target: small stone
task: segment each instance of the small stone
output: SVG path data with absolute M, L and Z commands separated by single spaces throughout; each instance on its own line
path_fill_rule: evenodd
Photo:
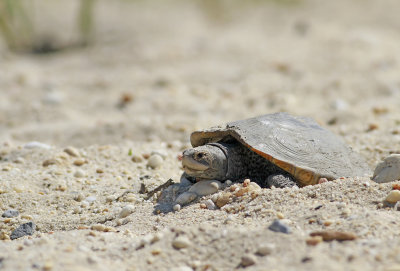
M 8 209 L 10 210 L 6 210 L 2 215 L 2 217 L 9 218 L 17 217 L 19 215 L 19 211 L 14 209 Z
M 217 192 L 221 186 L 221 182 L 214 180 L 203 180 L 205 181 L 200 181 L 196 183 L 192 186 L 190 187 L 189 192 L 191 192 L 196 194 L 199 196 L 204 196 L 212 194 Z
M 399 201 L 400 201 L 400 191 L 398 190 L 392 190 L 392 192 L 391 190 L 385 199 L 385 201 L 389 202 L 390 203 L 395 203 Z
M 128 216 L 134 212 L 135 208 L 133 205 L 127 205 L 120 211 L 119 216 L 119 218 L 124 218 Z
M 86 176 L 86 175 L 85 171 L 81 170 L 82 169 L 77 169 L 74 174 L 74 177 L 81 178 Z
M 276 247 L 272 244 L 264 244 L 260 246 L 259 247 L 256 252 L 257 254 L 261 256 L 265 256 L 271 254 L 275 248 Z
M 21 164 L 23 164 L 25 162 L 24 158 L 20 157 L 17 157 L 14 161 L 14 163 Z
M 274 220 L 272 224 L 267 228 L 271 230 L 271 231 L 284 233 L 287 234 L 291 233 L 291 231 L 289 227 L 279 220 Z
M 26 149 L 33 149 L 37 148 L 46 149 L 51 149 L 51 146 L 46 144 L 35 141 L 33 141 L 28 143 L 23 146 Z
M 400 264 L 394 264 L 396 265 L 389 266 L 384 269 L 384 271 L 400 271 Z
M 94 224 L 96 225 L 92 225 L 91 228 L 93 230 L 104 232 L 106 228 L 106 226 L 102 224 Z
M 232 193 L 228 192 L 223 192 L 225 193 L 221 193 L 218 197 L 216 201 L 216 206 L 217 204 L 218 208 L 220 208 L 227 204 L 231 200 L 232 196 Z
M 152 150 L 151 155 L 158 155 L 162 157 L 164 159 L 166 159 L 168 154 L 167 153 L 166 151 L 162 150 L 155 150 L 157 151 L 153 151 Z
M 182 206 L 187 204 L 193 201 L 197 198 L 197 195 L 195 193 L 189 192 L 184 192 L 177 197 L 175 201 L 176 203 Z
M 55 159 L 48 159 L 44 161 L 43 161 L 42 165 L 45 167 L 52 165 L 59 164 L 60 162 L 59 160 Z
M 33 222 L 29 222 L 27 223 L 21 224 L 18 228 L 13 231 L 10 237 L 11 241 L 12 240 L 28 235 L 32 235 L 34 233 L 36 226 Z
M 71 146 L 67 147 L 65 150 L 64 148 L 64 152 L 65 152 L 69 155 L 75 157 L 79 157 L 80 155 L 79 151 L 75 148 Z
M 230 180 L 226 180 L 225 183 L 228 187 L 229 186 L 232 184 L 232 181 Z
M 253 265 L 257 262 L 257 257 L 256 259 L 255 255 L 251 254 L 246 254 L 242 256 L 241 260 L 241 264 L 243 267 L 247 267 Z
M 163 162 L 163 160 L 162 156 L 161 156 L 157 154 L 154 154 L 150 156 L 147 163 L 147 166 L 151 167 L 153 169 L 157 168 L 161 166 Z
M 80 158 L 76 160 L 72 163 L 76 166 L 81 166 L 86 163 L 86 160 L 82 158 Z
M 323 237 L 321 236 L 314 236 L 312 237 L 311 237 L 307 239 L 306 240 L 306 244 L 310 246 L 315 246 L 322 242 L 323 241 Z
M 201 209 L 206 209 L 207 207 L 205 203 L 201 203 L 200 206 Z
M 180 249 L 189 247 L 191 244 L 191 243 L 186 236 L 179 236 L 173 240 L 172 245 L 175 249 Z
M 138 163 L 139 163 L 143 161 L 143 158 L 141 156 L 137 155 L 133 155 L 131 159 L 133 162 Z
M 175 267 L 167 270 L 171 271 L 191 271 L 195 270 L 188 266 L 179 266 L 177 267 Z
M 85 201 L 89 203 L 89 204 L 95 201 L 96 201 L 96 197 L 94 196 L 90 196 L 86 198 L 85 197 Z
M 181 210 L 181 205 L 180 204 L 176 204 L 173 206 L 173 210 L 176 211 L 176 212 Z
M 323 241 L 330 241 L 335 240 L 340 241 L 353 240 L 354 240 L 358 237 L 353 233 L 349 232 L 329 231 L 318 231 L 310 233 L 310 236 L 321 236 L 323 239 Z
M 96 168 L 96 173 L 100 174 L 104 173 L 104 170 L 99 168 L 97 170 Z
M 53 262 L 50 261 L 46 261 L 43 266 L 43 270 L 45 271 L 49 271 L 52 270 L 54 265 Z
M 380 183 L 384 183 L 389 182 L 400 179 L 400 154 L 391 154 L 378 164 L 374 171 L 373 177 L 372 178 L 375 182 Z
M 216 208 L 215 204 L 214 203 L 211 199 L 209 199 L 205 201 L 206 208 L 210 210 L 215 210 Z
M 283 213 L 279 212 L 276 212 L 276 215 L 278 219 L 284 219 L 284 217 Z

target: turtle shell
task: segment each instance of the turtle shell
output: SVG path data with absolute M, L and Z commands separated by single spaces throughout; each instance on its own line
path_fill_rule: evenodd
M 318 180 L 323 177 L 331 180 L 343 177 L 366 176 L 370 175 L 370 170 L 367 164 L 363 158 L 349 147 L 342 139 L 326 129 L 322 128 L 312 118 L 294 116 L 281 112 L 282 113 L 268 114 L 253 118 L 231 122 L 224 126 L 213 127 L 207 130 L 193 132 L 191 135 L 191 144 L 195 147 L 212 142 L 227 141 L 234 139 L 258 154 L 281 168 L 292 175 L 303 185 L 310 185 L 318 183 Z

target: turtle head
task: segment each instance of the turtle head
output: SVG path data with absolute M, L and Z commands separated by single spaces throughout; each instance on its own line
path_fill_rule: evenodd
M 210 145 L 205 145 L 190 149 L 188 149 L 183 152 L 182 163 L 184 170 L 189 176 L 194 177 L 209 179 L 225 180 L 227 173 L 227 167 L 228 161 L 225 153 L 222 149 L 215 145 Z

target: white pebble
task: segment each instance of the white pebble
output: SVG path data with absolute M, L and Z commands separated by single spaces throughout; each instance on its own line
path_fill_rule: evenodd
M 79 151 L 75 148 L 71 146 L 67 147 L 65 150 L 64 148 L 64 152 L 65 152 L 69 155 L 75 157 L 79 157 L 80 155 Z
M 124 218 L 128 216 L 134 212 L 135 208 L 133 205 L 125 205 L 127 206 L 123 207 L 119 214 L 119 216 L 120 218 Z
M 86 176 L 86 174 L 83 170 L 79 169 L 77 169 L 74 174 L 74 177 L 81 178 Z
M 264 244 L 260 246 L 259 247 L 257 250 L 257 254 L 262 255 L 260 256 L 265 256 L 271 254 L 275 248 L 276 247 L 272 244 Z
M 156 151 L 152 151 L 151 154 L 152 155 L 158 155 L 162 157 L 164 159 L 166 159 L 168 154 L 167 153 L 166 151 L 162 150 L 154 150 Z
M 176 211 L 176 212 L 181 210 L 181 205 L 180 204 L 176 204 L 173 206 L 173 210 Z
M 148 160 L 147 165 L 148 166 L 154 169 L 161 166 L 163 162 L 163 157 L 158 154 L 153 154 L 153 156 L 152 154 Z
M 257 262 L 257 258 L 252 254 L 245 254 L 243 257 L 242 255 L 241 264 L 243 267 L 247 267 L 253 265 Z
M 209 199 L 205 201 L 205 206 L 206 204 L 207 209 L 211 210 L 215 210 L 216 208 L 216 207 L 214 203 L 211 199 Z
M 179 249 L 185 248 L 190 246 L 191 244 L 191 243 L 186 236 L 178 236 L 177 238 L 173 240 L 172 245 L 174 248 Z
M 170 271 L 192 271 L 194 270 L 190 267 L 186 266 L 178 266 L 180 267 L 175 267 L 171 269 L 168 270 Z
M 89 204 L 95 201 L 96 201 L 96 197 L 94 196 L 90 196 L 86 198 L 85 201 L 87 201 Z
M 184 192 L 177 197 L 175 201 L 176 203 L 182 206 L 183 205 L 187 204 L 191 202 L 197 198 L 197 195 L 195 193 L 189 192 Z
M 195 183 L 188 191 L 196 194 L 199 196 L 204 196 L 212 194 L 217 192 L 221 186 L 221 182 L 214 180 L 206 180 Z
M 373 177 L 372 178 L 375 182 L 380 183 L 384 183 L 389 182 L 400 179 L 400 154 L 391 154 L 378 164 L 374 171 Z
M 225 183 L 228 187 L 229 186 L 232 184 L 232 181 L 230 180 L 226 180 Z
M 41 148 L 44 149 L 51 149 L 51 146 L 44 143 L 42 143 L 35 141 L 31 141 L 33 142 L 26 143 L 23 147 L 27 149 Z
M 400 201 L 400 191 L 398 190 L 394 190 L 390 191 L 385 200 L 386 201 L 390 203 L 395 203 L 399 201 Z

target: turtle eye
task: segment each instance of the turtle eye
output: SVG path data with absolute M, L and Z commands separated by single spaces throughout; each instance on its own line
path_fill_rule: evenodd
M 197 159 L 201 159 L 202 158 L 204 154 L 202 153 L 196 153 L 195 158 Z

